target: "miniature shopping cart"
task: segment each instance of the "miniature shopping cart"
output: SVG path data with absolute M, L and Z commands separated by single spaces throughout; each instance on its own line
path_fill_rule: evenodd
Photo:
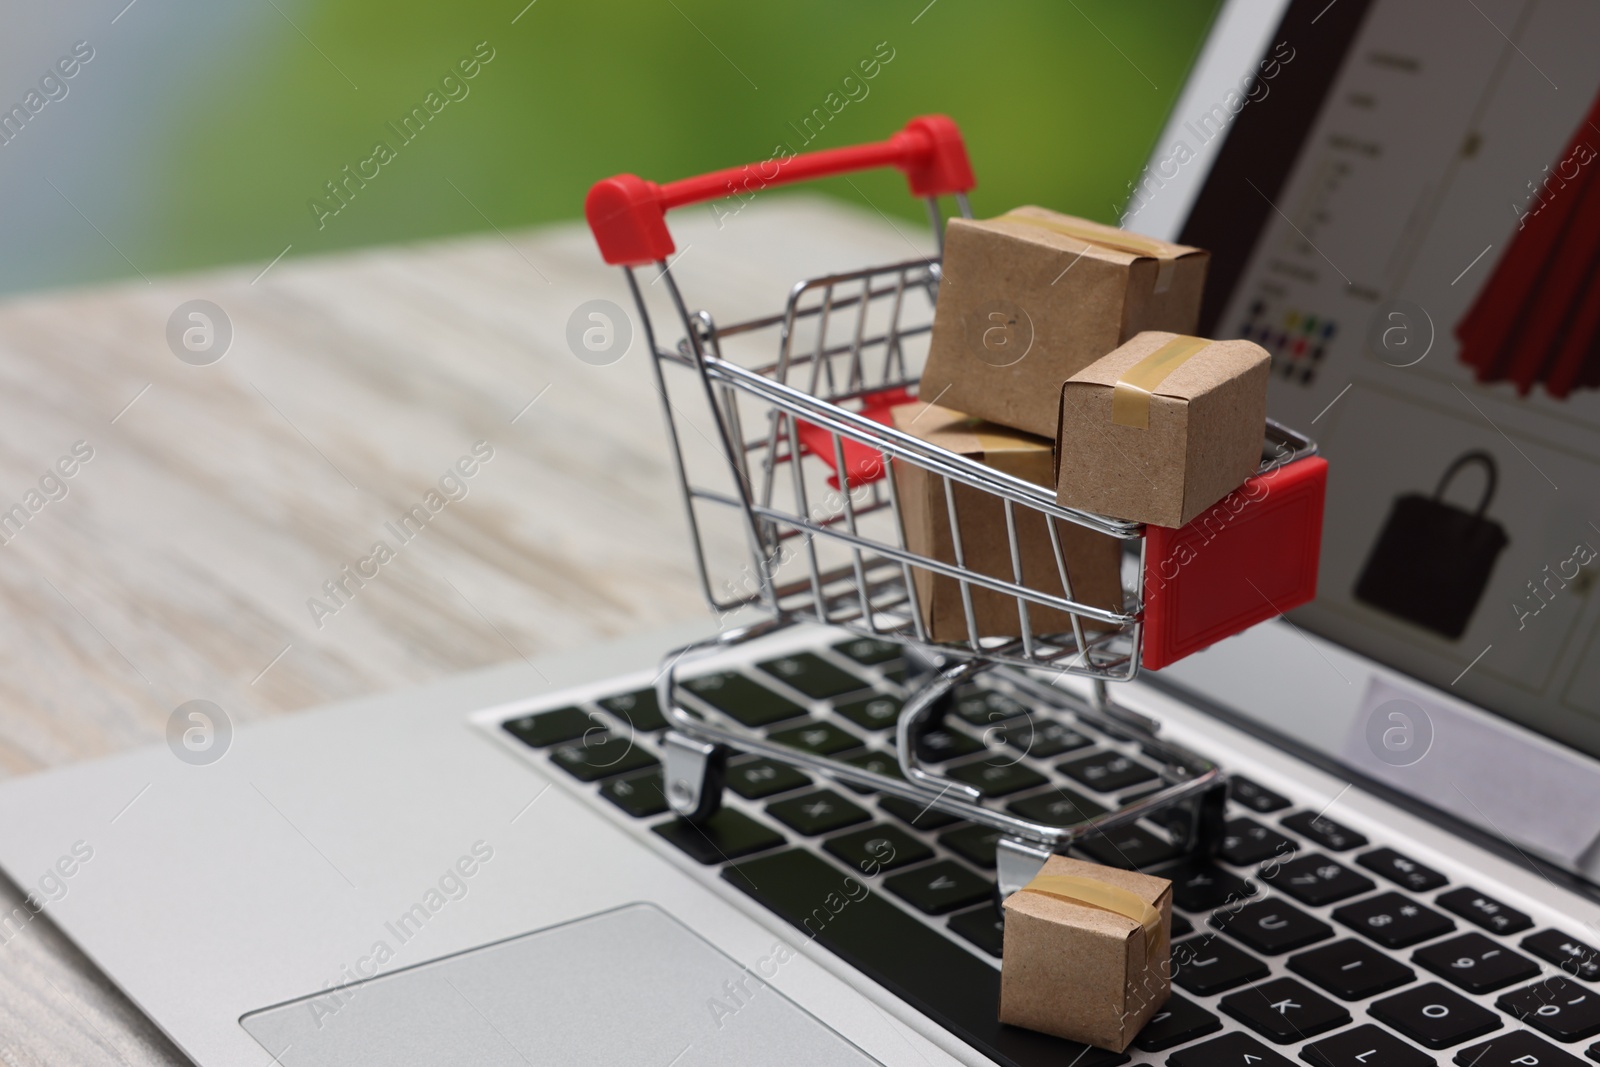
M 1138 673 L 1144 628 L 1144 526 L 1059 506 L 1051 491 L 893 429 L 883 412 L 914 397 L 940 282 L 940 257 L 919 256 L 883 266 L 813 277 L 793 285 L 782 311 L 724 325 L 686 303 L 673 274 L 677 249 L 665 225 L 665 210 L 732 196 L 746 201 L 773 186 L 892 165 L 904 173 L 913 194 L 926 198 L 936 246 L 942 246 L 941 196 L 953 196 L 962 216 L 971 217 L 966 192 L 975 184 L 961 137 L 951 119 L 920 117 L 885 142 L 785 157 L 661 185 L 627 174 L 601 181 L 590 190 L 585 212 L 606 262 L 622 266 L 643 323 L 704 594 L 721 619 L 753 607 L 765 617 L 668 655 L 657 691 L 672 728 L 664 740 L 666 793 L 673 810 L 690 819 L 708 818 L 720 805 L 723 765 L 730 750 L 756 753 L 1000 830 L 998 874 L 1002 893 L 1021 887 L 1049 855 L 1092 833 L 1156 815 L 1182 845 L 1202 848 L 1219 839 L 1226 784 L 1214 764 L 1156 736 L 1156 724 L 1109 701 L 1105 682 L 1131 679 Z M 809 621 L 907 645 L 907 659 L 927 667 L 924 684 L 908 699 L 897 725 L 896 748 L 903 779 L 787 747 L 740 728 L 708 722 L 681 708 L 677 677 L 693 663 L 782 628 Z M 955 689 L 995 665 L 1010 665 L 1013 685 L 1050 703 L 1062 700 L 1047 678 L 1060 672 L 1092 678 L 1094 698 L 1078 713 L 1162 763 L 1160 790 L 1108 814 L 1066 828 L 1032 821 L 987 804 L 974 787 L 943 777 L 919 761 L 917 739 L 938 722 Z M 1060 523 L 1087 528 L 1124 542 L 1124 607 L 1115 611 L 1074 598 L 1070 559 L 1061 549 Z M 944 487 L 954 558 L 941 559 L 907 549 L 893 467 L 916 466 Z M 1002 503 L 1013 572 L 976 569 L 966 563 L 956 492 L 984 493 Z M 931 644 L 919 602 L 919 573 L 958 583 L 968 639 L 960 644 Z M 1048 591 L 1025 581 L 1016 532 L 1023 521 L 1047 526 L 1057 569 Z M 985 637 L 974 616 L 973 593 L 980 590 L 1014 601 L 1020 637 Z M 1262 471 L 1314 453 L 1312 442 L 1269 422 Z M 673 347 L 658 341 L 651 305 L 659 317 L 675 316 L 683 334 Z M 1070 619 L 1066 633 L 1039 633 L 1033 619 Z M 700 223 L 722 225 L 727 212 Z

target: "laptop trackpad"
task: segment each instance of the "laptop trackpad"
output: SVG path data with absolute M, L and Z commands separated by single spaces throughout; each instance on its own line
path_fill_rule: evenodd
M 775 1062 L 863 1067 L 877 1062 L 654 905 L 635 904 L 385 975 L 329 993 L 246 1014 L 240 1024 L 286 1067 L 471 1064 L 483 1067 L 586 1064 L 697 1067 Z

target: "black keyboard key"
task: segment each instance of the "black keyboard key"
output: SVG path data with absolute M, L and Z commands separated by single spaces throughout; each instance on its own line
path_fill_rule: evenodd
M 1118 806 L 1130 805 L 1147 797 L 1152 796 L 1168 788 L 1166 784 L 1158 781 L 1156 784 L 1136 789 L 1120 795 L 1117 799 Z M 1158 815 L 1152 817 L 1159 819 L 1162 816 Z
M 1028 713 L 1028 709 L 1016 699 L 994 690 L 972 686 L 963 688 L 955 696 L 952 709 L 956 715 L 965 721 L 977 726 L 990 726 Z
M 884 879 L 884 887 L 926 914 L 941 915 L 991 899 L 995 891 L 995 883 L 974 874 L 953 860 L 940 860 Z
M 1548 929 L 1528 936 L 1521 943 L 1522 947 L 1540 958 L 1585 981 L 1592 982 L 1600 980 L 1600 953 L 1594 948 L 1555 929 Z
M 1140 871 L 1171 860 L 1180 855 L 1180 848 L 1141 826 L 1135 824 L 1092 835 L 1078 843 L 1078 848 L 1087 855 L 1104 865 Z
M 903 654 L 904 646 L 896 643 L 869 637 L 855 637 L 832 646 L 833 650 L 862 665 L 873 666 L 884 664 L 897 659 Z
M 1387 948 L 1405 948 L 1453 931 L 1456 926 L 1450 919 L 1402 894 L 1390 891 L 1342 906 L 1333 912 L 1334 919 Z
M 870 876 L 918 863 L 933 857 L 934 853 L 930 847 L 895 826 L 884 824 L 875 825 L 836 836 L 824 842 L 825 849 L 852 869 Z
M 1048 780 L 1045 776 L 1021 764 L 1010 762 L 1005 759 L 989 757 L 950 767 L 945 772 L 951 779 L 975 786 L 984 797 L 999 797 L 1044 785 Z
M 1369 1005 L 1369 1014 L 1427 1048 L 1438 1050 L 1493 1032 L 1504 1025 L 1498 1015 L 1435 982 L 1407 990 Z
M 1258 951 L 1271 955 L 1292 951 L 1332 936 L 1332 928 L 1327 924 L 1279 899 L 1268 898 L 1215 912 L 1211 919 L 1211 925 Z
M 1436 1067 L 1437 1060 L 1375 1025 L 1364 1024 L 1312 1043 L 1302 1050 L 1301 1058 L 1315 1067 Z
M 727 767 L 726 785 L 740 796 L 749 799 L 759 799 L 811 785 L 813 779 L 789 765 L 762 758 L 755 758 L 732 763 Z
M 1091 739 L 1061 722 L 1038 719 L 1032 715 L 1022 719 L 993 729 L 995 737 L 1009 747 L 1030 758 L 1047 759 L 1093 744 Z
M 652 689 L 644 689 L 635 692 L 606 698 L 599 701 L 600 706 L 626 721 L 636 732 L 651 733 L 667 728 L 668 723 L 658 703 L 656 691 Z
M 1456 1054 L 1454 1062 L 1465 1067 L 1569 1067 L 1584 1067 L 1580 1059 L 1525 1031 L 1512 1031 L 1484 1043 L 1461 1050 Z
M 1260 814 L 1268 814 L 1289 807 L 1291 802 L 1286 798 L 1245 777 L 1234 775 L 1229 778 L 1229 794 L 1231 799 Z
M 1415 861 L 1391 848 L 1384 847 L 1367 852 L 1357 857 L 1356 862 L 1365 868 L 1413 892 L 1430 892 L 1446 885 L 1449 881 L 1444 875 Z
M 887 729 L 896 725 L 904 702 L 896 697 L 881 694 L 836 705 L 835 710 L 861 728 L 872 731 Z
M 1309 854 L 1278 864 L 1270 864 L 1263 868 L 1260 875 L 1263 881 L 1310 906 L 1321 906 L 1369 891 L 1376 886 L 1373 881 L 1320 854 Z
M 823 789 L 767 804 L 766 813 L 799 833 L 809 836 L 815 836 L 867 821 L 870 817 L 869 812 L 842 796 L 830 790 Z
M 1199 861 L 1191 861 L 1173 871 L 1164 872 L 1172 882 L 1172 902 L 1174 907 L 1193 912 L 1206 912 L 1245 901 L 1256 894 L 1257 888 L 1253 883 L 1223 870 L 1212 864 Z
M 1292 971 L 1310 980 L 1323 989 L 1345 1000 L 1361 1000 L 1414 981 L 1415 972 L 1408 966 L 1358 940 L 1346 939 L 1290 957 L 1286 963 Z
M 663 777 L 661 771 L 653 770 L 637 775 L 615 778 L 606 782 L 600 789 L 601 795 L 634 818 L 654 816 L 670 810 L 663 792 Z
M 1227 862 L 1240 866 L 1251 866 L 1273 858 L 1283 861 L 1293 857 L 1298 849 L 1295 843 L 1288 837 L 1251 819 L 1241 817 L 1227 820 L 1220 855 Z
M 893 797 L 884 797 L 879 800 L 879 807 L 914 828 L 928 831 L 941 829 L 954 824 L 960 820 L 953 816 L 938 810 L 921 801 L 915 802 Z
M 918 737 L 916 747 L 919 758 L 927 762 L 940 762 L 985 751 L 985 745 L 979 740 L 959 731 L 940 727 L 928 730 Z
M 1179 995 L 1173 994 L 1140 1031 L 1134 1041 L 1134 1046 L 1142 1051 L 1154 1053 L 1166 1050 L 1209 1034 L 1221 1028 L 1221 1022 L 1217 1016 Z
M 1118 752 L 1107 750 L 1068 760 L 1056 766 L 1058 770 L 1088 787 L 1101 792 L 1114 792 L 1157 778 L 1156 771 Z
M 724 863 L 750 854 L 783 845 L 786 841 L 781 834 L 734 809 L 724 807 L 699 825 L 683 819 L 675 819 L 653 827 L 653 831 L 682 850 L 699 863 L 709 865 Z
M 1086 821 L 1104 813 L 1106 809 L 1100 805 L 1066 789 L 1060 789 L 1013 801 L 1007 805 L 1009 811 L 1026 819 L 1054 826 L 1063 827 Z
M 1190 920 L 1180 914 L 1174 913 L 1171 917 L 1171 931 L 1170 938 L 1174 941 L 1193 933 L 1195 928 Z
M 1128 1062 L 1128 1057 L 998 1023 L 995 1006 L 998 1002 L 1000 971 L 935 928 L 928 926 L 814 854 L 797 848 L 731 866 L 722 875 L 732 884 L 828 950 L 991 1059 L 1021 1067 L 1058 1067 L 1076 1062 L 1076 1067 L 1114 1067 Z
M 898 762 L 894 755 L 876 750 L 869 750 L 839 757 L 839 761 L 868 771 L 884 775 L 895 779 L 904 780 Z M 872 789 L 845 783 L 856 792 L 865 794 L 873 792 Z
M 553 762 L 567 772 L 582 781 L 591 782 L 604 778 L 659 766 L 659 761 L 630 739 L 603 732 L 592 732 L 585 735 L 583 740 L 563 745 L 553 750 L 551 756 Z
M 1418 950 L 1412 957 L 1414 961 L 1471 993 L 1487 993 L 1535 976 L 1540 972 L 1537 964 L 1481 934 L 1466 933 Z
M 866 688 L 869 684 L 855 675 L 832 664 L 813 653 L 802 652 L 759 663 L 758 668 L 812 699 L 829 699 Z
M 996 848 L 1000 835 L 999 831 L 980 825 L 975 824 L 948 831 L 937 838 L 941 844 L 974 865 L 983 869 L 992 870 L 996 867 Z
M 1324 997 L 1293 978 L 1280 978 L 1229 994 L 1220 1001 L 1221 1010 L 1275 1043 L 1282 1044 L 1304 1040 L 1351 1022 L 1351 1015 L 1343 1006 Z
M 1495 934 L 1506 935 L 1518 933 L 1533 927 L 1533 921 L 1529 916 L 1469 887 L 1463 887 L 1442 894 L 1434 901 L 1441 907 Z
M 1235 1031 L 1209 1041 L 1183 1049 L 1173 1054 L 1166 1062 L 1169 1067 L 1294 1067 L 1291 1061 L 1243 1032 Z
M 804 715 L 804 708 L 737 672 L 723 672 L 687 680 L 683 684 L 685 688 L 715 708 L 747 727 L 755 728 Z
M 768 733 L 769 740 L 813 754 L 825 756 L 862 747 L 862 741 L 844 729 L 829 723 L 815 720 L 804 724 L 782 728 Z
M 868 750 L 839 757 L 839 761 L 861 769 L 904 781 L 897 757 L 892 753 L 876 750 Z
M 1002 957 L 1004 924 L 1002 914 L 991 902 L 980 907 L 951 916 L 948 925 L 950 929 L 988 954 L 997 958 Z
M 1172 980 L 1182 988 L 1197 995 L 1210 995 L 1268 977 L 1268 968 L 1263 962 L 1215 935 L 1203 935 L 1171 945 Z
M 520 717 L 506 721 L 502 726 L 520 741 L 532 747 L 542 748 L 579 738 L 591 730 L 604 730 L 604 726 L 591 715 L 576 708 L 569 707 Z
M 1282 819 L 1281 824 L 1304 836 L 1321 846 L 1335 852 L 1345 851 L 1367 845 L 1369 840 L 1363 835 L 1323 815 L 1317 815 L 1311 812 L 1298 812 Z
M 1568 1043 L 1600 1035 L 1600 996 L 1563 976 L 1550 976 L 1525 988 L 1503 994 L 1496 1002 L 1497 1007 L 1550 1037 Z

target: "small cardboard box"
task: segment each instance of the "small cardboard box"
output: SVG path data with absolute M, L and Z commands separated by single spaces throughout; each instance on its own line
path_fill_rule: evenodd
M 1158 329 L 1189 333 L 1196 331 L 1209 254 L 1205 251 L 1135 234 L 1029 205 L 989 220 L 951 219 L 946 232 L 940 288 L 920 396 L 989 420 L 1054 439 L 1057 429 L 1060 384 L 1143 329 Z
M 1053 476 L 1052 442 L 985 422 L 943 407 L 915 402 L 892 410 L 894 428 L 1038 485 L 1050 486 Z M 910 463 L 896 460 L 892 465 L 906 545 L 910 551 L 953 564 L 956 560 L 943 479 Z M 1075 601 L 1114 611 L 1122 611 L 1121 541 L 1070 522 L 1055 521 Z M 1009 582 L 1015 579 L 1002 500 L 968 485 L 952 483 L 966 567 Z M 959 582 L 913 566 L 913 579 L 925 625 L 933 642 L 965 642 L 969 636 Z M 1052 595 L 1062 595 L 1063 588 L 1045 517 L 1034 510 L 1013 508 L 1025 586 Z M 980 637 L 1016 637 L 1022 632 L 1016 597 L 971 586 L 974 615 Z M 1032 602 L 1028 606 L 1029 624 L 1036 635 L 1071 632 L 1071 616 Z M 1111 626 L 1084 620 L 1086 630 L 1103 631 Z
M 1119 1052 L 1124 1050 L 1170 995 L 1171 884 L 1168 880 L 1053 855 L 1030 884 L 1006 899 L 999 1021 Z
M 1270 357 L 1262 347 L 1244 340 L 1215 341 L 1155 331 L 1142 333 L 1067 380 L 1060 390 L 1061 433 L 1058 445 L 1057 501 L 1065 506 L 1164 527 L 1181 527 L 1237 487 L 1258 469 L 1262 454 Z

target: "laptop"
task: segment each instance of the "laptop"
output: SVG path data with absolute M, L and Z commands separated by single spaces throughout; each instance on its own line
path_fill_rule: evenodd
M 681 821 L 662 794 L 664 720 L 654 689 L 670 651 L 750 619 L 719 619 L 542 661 L 492 670 L 241 729 L 220 761 L 185 739 L 0 785 L 0 866 L 29 896 L 0 926 L 7 941 L 38 916 L 53 922 L 189 1057 L 203 1066 L 287 1064 L 964 1064 L 1213 1067 L 1577 1064 L 1600 1058 L 1600 597 L 1591 596 L 1600 536 L 1600 404 L 1583 334 L 1598 190 L 1586 192 L 1600 10 L 1582 0 L 1236 0 L 1223 5 L 1123 215 L 1128 228 L 1213 250 L 1202 334 L 1253 339 L 1273 354 L 1270 413 L 1315 437 L 1331 465 L 1317 600 L 1114 690 L 1119 716 L 1104 715 L 1088 682 L 1002 666 L 971 681 L 919 754 L 934 769 L 1003 765 L 989 799 L 1031 819 L 1068 821 L 1125 804 L 1156 784 L 1154 762 L 1126 727 L 1135 720 L 1222 766 L 1230 783 L 1216 855 L 1191 856 L 1158 817 L 1080 840 L 1074 854 L 1174 878 L 1173 997 L 1122 1055 L 996 1023 L 1003 925 L 995 907 L 997 832 L 776 759 L 735 755 L 712 822 Z M 928 664 L 903 644 L 803 624 L 678 667 L 685 710 L 858 766 L 892 769 L 894 718 Z

